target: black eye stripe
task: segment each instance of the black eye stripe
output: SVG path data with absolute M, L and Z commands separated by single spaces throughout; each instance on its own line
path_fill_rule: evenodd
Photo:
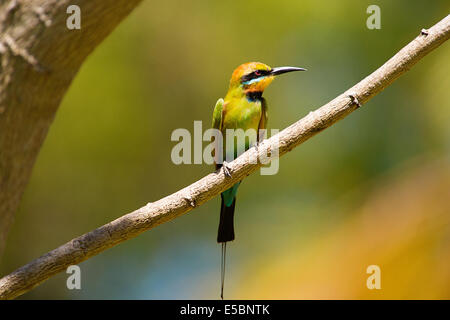
M 241 82 L 246 82 L 260 77 L 265 76 L 270 74 L 270 70 L 257 70 L 250 73 L 243 76 L 242 75 Z

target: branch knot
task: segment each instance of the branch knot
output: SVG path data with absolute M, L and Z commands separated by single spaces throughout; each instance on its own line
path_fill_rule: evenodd
M 192 196 L 188 195 L 184 196 L 183 199 L 187 201 L 190 206 L 194 208 L 196 206 L 196 202 L 194 198 Z
M 354 94 L 350 94 L 348 97 L 350 98 L 351 102 L 351 104 L 355 104 L 358 108 L 362 106 L 358 99 L 356 94 L 352 93 Z

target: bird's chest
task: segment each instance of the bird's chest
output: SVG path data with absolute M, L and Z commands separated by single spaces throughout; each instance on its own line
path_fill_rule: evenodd
M 225 108 L 224 117 L 222 126 L 222 130 L 231 129 L 241 129 L 246 130 L 251 129 L 258 130 L 258 128 L 262 113 L 262 106 L 260 101 L 248 101 L 246 98 L 238 102 L 228 104 Z
M 224 155 L 227 159 L 227 161 L 231 161 L 255 144 L 257 140 L 257 136 L 262 112 L 262 105 L 260 101 L 251 101 L 246 100 L 239 103 L 226 105 L 224 109 L 222 126 L 223 140 L 225 150 Z M 240 132 L 235 129 L 242 129 Z

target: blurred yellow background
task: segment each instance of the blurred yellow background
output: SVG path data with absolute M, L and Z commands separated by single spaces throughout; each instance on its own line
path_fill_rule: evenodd
M 144 1 L 86 61 L 65 98 L 42 149 L 9 237 L 0 272 L 5 274 L 73 238 L 150 202 L 176 191 L 212 171 L 212 165 L 174 165 L 169 156 L 174 143 L 170 141 L 171 132 L 179 127 L 193 130 L 193 120 L 200 120 L 208 128 L 216 100 L 225 94 L 232 71 L 243 62 L 260 61 L 273 66 L 293 65 L 308 68 L 308 72 L 278 78 L 264 94 L 269 103 L 269 128 L 282 129 L 338 95 L 373 71 L 426 28 L 431 26 L 450 12 L 447 1 L 424 2 L 420 1 L 169 1 Z M 450 298 L 450 45 L 444 44 L 396 82 L 356 112 L 280 159 L 280 172 L 273 176 L 251 175 L 241 185 L 236 208 L 236 240 L 229 245 L 225 295 L 226 299 L 320 299 L 409 299 Z M 220 286 L 220 247 L 215 241 L 219 216 L 219 200 L 215 199 L 188 214 L 156 228 L 82 263 L 82 290 L 66 289 L 67 274 L 59 274 L 22 297 L 26 299 L 218 299 Z M 381 30 L 368 30 L 366 7 L 375 3 L 381 7 Z M 368 290 L 366 285 L 368 265 L 379 265 L 381 270 L 381 290 Z

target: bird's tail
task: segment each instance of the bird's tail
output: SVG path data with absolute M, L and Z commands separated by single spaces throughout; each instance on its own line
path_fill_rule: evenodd
M 217 240 L 218 243 L 222 243 L 234 240 L 235 239 L 234 228 L 234 215 L 236 198 L 234 198 L 232 203 L 230 206 L 226 206 L 226 202 L 223 195 L 222 196 L 220 219 Z
M 223 300 L 224 285 L 225 277 L 225 272 L 226 254 L 226 246 L 227 242 L 222 242 L 222 246 L 221 261 L 221 299 Z
M 227 207 L 222 194 L 222 200 L 220 218 L 219 226 L 218 231 L 217 242 L 222 244 L 221 261 L 221 298 L 223 301 L 223 295 L 225 275 L 226 259 L 226 246 L 228 241 L 232 241 L 235 237 L 234 230 L 234 215 L 236 198 L 234 197 L 232 204 Z

